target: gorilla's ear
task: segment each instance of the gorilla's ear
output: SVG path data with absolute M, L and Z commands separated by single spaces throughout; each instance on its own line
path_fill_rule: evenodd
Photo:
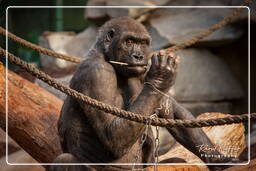
M 112 29 L 108 31 L 105 36 L 104 41 L 104 46 L 105 52 L 108 52 L 109 50 L 109 46 L 110 46 L 115 33 L 115 31 L 116 30 Z
M 111 41 L 114 36 L 115 32 L 115 31 L 116 30 L 112 29 L 109 31 L 108 32 L 106 36 L 106 41 L 109 42 Z

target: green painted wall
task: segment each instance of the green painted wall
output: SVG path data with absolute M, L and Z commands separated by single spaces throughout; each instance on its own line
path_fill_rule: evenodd
M 8 10 L 8 27 L 11 32 L 31 42 L 38 44 L 38 39 L 41 34 L 45 31 L 72 31 L 79 32 L 85 29 L 89 25 L 84 16 L 84 10 L 86 10 L 82 8 L 76 9 L 73 8 L 69 9 L 63 9 L 58 11 L 56 8 L 12 8 Z M 1 18 L 0 16 L 0 24 L 5 27 L 5 10 L 7 6 L 25 6 L 29 5 L 38 6 L 53 6 L 61 3 L 64 6 L 85 6 L 87 1 L 88 0 L 39 0 L 35 1 L 31 0 L 12 0 L 11 2 L 6 0 L 2 0 L 0 4 L 1 8 L 0 9 Z M 36 62 L 40 67 L 39 55 L 38 53 L 30 49 L 21 46 L 9 40 L 8 48 L 9 46 L 9 51 L 22 58 L 30 62 Z M 1 35 L 1 41 L 0 46 L 5 47 L 5 40 Z M 57 23 L 55 22 L 59 19 Z

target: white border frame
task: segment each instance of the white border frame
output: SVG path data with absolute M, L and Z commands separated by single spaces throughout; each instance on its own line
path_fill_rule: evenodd
M 9 165 L 43 165 L 41 166 L 48 165 L 148 165 L 146 166 L 153 165 L 232 165 L 248 165 L 250 162 L 250 120 L 249 118 L 248 121 L 248 162 L 246 163 L 156 163 L 103 163 L 10 163 L 8 160 L 8 106 L 8 54 L 8 40 L 7 36 L 6 37 L 6 49 L 7 53 L 6 58 L 6 92 L 6 163 Z M 8 32 L 8 10 L 12 8 L 247 8 L 248 10 L 248 111 L 249 117 L 250 119 L 250 8 L 247 6 L 8 6 L 6 10 L 6 35 L 7 35 Z

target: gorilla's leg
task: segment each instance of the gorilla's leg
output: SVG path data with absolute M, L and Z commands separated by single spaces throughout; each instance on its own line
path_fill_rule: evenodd
M 50 168 L 46 170 L 48 171 L 96 171 L 96 170 L 87 166 L 83 165 L 53 165 L 49 167 Z M 80 163 L 78 159 L 76 157 L 69 153 L 64 153 L 60 155 L 52 162 L 55 163 Z

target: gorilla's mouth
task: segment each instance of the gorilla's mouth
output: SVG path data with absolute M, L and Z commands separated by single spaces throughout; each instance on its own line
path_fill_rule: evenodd
M 139 63 L 128 63 L 129 65 L 136 66 L 147 66 L 147 63 L 143 62 Z
M 144 73 L 147 69 L 147 65 L 133 65 L 135 64 L 126 66 L 124 67 L 128 70 L 127 71 L 138 73 Z
M 132 63 L 126 62 L 112 61 L 108 61 L 113 64 L 120 65 L 128 67 L 145 67 L 149 64 L 145 63 Z
M 128 63 L 127 67 L 147 67 L 147 64 L 130 64 Z
M 129 64 L 126 66 L 124 66 L 128 69 L 135 69 L 144 70 L 145 69 L 146 71 L 147 67 L 147 64 Z

